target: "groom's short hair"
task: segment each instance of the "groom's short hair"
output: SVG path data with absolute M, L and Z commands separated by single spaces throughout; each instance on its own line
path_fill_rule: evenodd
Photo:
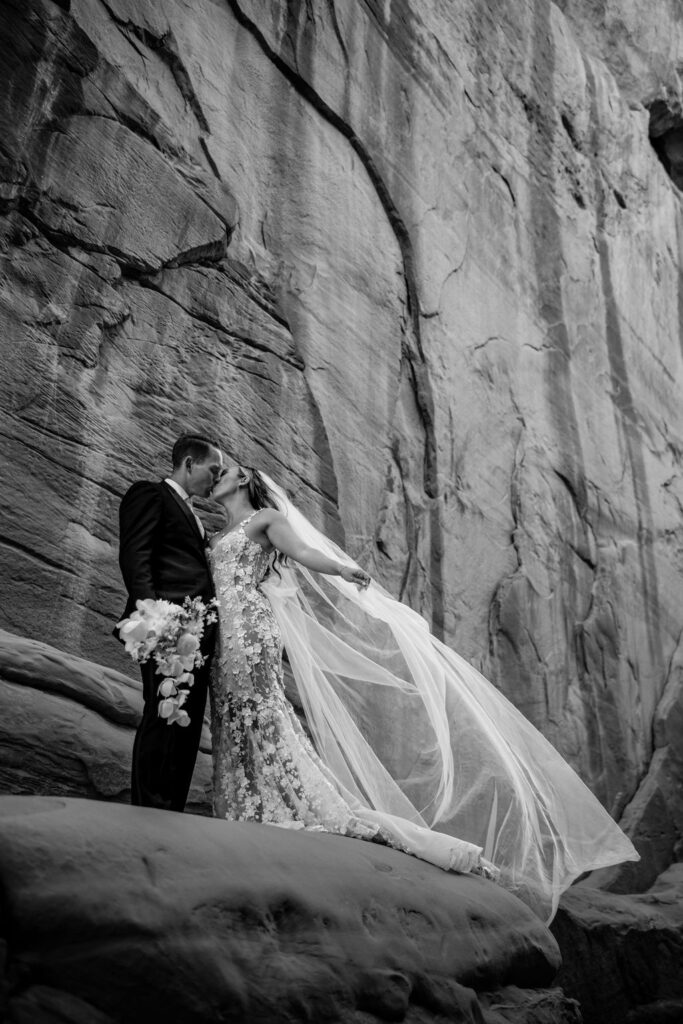
M 180 466 L 184 460 L 189 456 L 194 460 L 201 462 L 208 457 L 210 448 L 219 449 L 219 444 L 217 440 L 203 435 L 192 433 L 185 433 L 176 440 L 172 452 L 172 464 L 174 469 Z

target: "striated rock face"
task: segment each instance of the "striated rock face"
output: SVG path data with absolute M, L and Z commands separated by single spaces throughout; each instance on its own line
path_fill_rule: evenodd
M 274 1020 L 343 1022 L 406 1021 L 421 1024 L 449 1019 L 467 1024 L 498 1024 L 510 1020 L 539 1024 L 572 1024 L 579 1021 L 574 1003 L 548 988 L 560 962 L 554 938 L 526 907 L 492 883 L 470 876 L 454 876 L 387 848 L 349 839 L 73 799 L 2 797 L 0 801 L 0 886 L 5 895 L 0 936 L 6 951 L 0 989 L 0 1011 L 8 1020 L 47 1024 L 58 1020 L 135 1024 L 155 1019 L 181 1024 L 211 1020 L 271 1024 Z
M 591 874 L 591 884 L 619 893 L 640 892 L 649 888 L 657 878 L 671 863 L 683 861 L 683 671 L 679 668 L 670 678 L 655 714 L 653 728 L 654 750 L 648 771 L 632 801 L 626 806 L 622 819 L 622 825 L 641 851 L 641 862 L 620 865 Z
M 0 44 L 0 306 L 4 383 L 0 393 L 1 625 L 132 675 L 109 632 L 124 603 L 116 562 L 117 502 L 132 479 L 164 474 L 172 438 L 185 426 L 215 432 L 233 456 L 273 472 L 313 517 L 492 678 L 568 757 L 609 808 L 620 814 L 652 763 L 655 710 L 680 666 L 683 478 L 680 194 L 649 139 L 677 129 L 682 12 L 675 0 L 652 4 L 545 0 L 310 4 L 301 0 L 167 0 L 4 0 Z M 680 803 L 659 824 L 678 843 Z

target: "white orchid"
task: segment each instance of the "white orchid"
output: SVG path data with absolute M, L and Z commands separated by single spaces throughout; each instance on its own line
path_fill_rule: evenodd
M 165 699 L 164 699 L 159 702 L 158 713 L 161 718 L 168 719 L 176 711 L 177 707 L 176 701 L 170 697 Z
M 168 719 L 169 724 L 176 724 L 182 727 L 187 727 L 190 723 L 190 718 L 187 712 L 181 709 L 176 709 L 173 715 Z
M 123 620 L 117 624 L 121 639 L 126 643 L 133 641 L 142 643 L 146 638 L 149 632 L 149 628 L 147 623 L 144 618 L 136 618 L 135 613 L 129 618 Z
M 170 678 L 165 678 L 159 686 L 157 691 L 163 698 L 167 698 L 176 696 L 178 691 L 177 690 L 174 680 Z

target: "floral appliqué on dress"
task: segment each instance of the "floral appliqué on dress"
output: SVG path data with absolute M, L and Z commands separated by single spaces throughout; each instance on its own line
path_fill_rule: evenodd
M 214 814 L 227 820 L 262 822 L 285 827 L 322 830 L 384 842 L 390 841 L 382 829 L 358 820 L 340 794 L 331 775 L 313 747 L 284 692 L 281 637 L 278 624 L 268 600 L 258 587 L 269 571 L 270 554 L 244 533 L 251 516 L 216 542 L 210 554 L 219 608 L 219 637 L 210 690 L 213 755 Z

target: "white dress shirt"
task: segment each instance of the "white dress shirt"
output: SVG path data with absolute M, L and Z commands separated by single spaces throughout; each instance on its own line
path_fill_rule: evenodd
M 165 478 L 164 482 L 174 490 L 188 505 L 197 522 L 201 536 L 205 538 L 205 532 L 204 527 L 199 517 L 193 509 L 191 496 L 187 494 L 183 487 L 171 478 Z

